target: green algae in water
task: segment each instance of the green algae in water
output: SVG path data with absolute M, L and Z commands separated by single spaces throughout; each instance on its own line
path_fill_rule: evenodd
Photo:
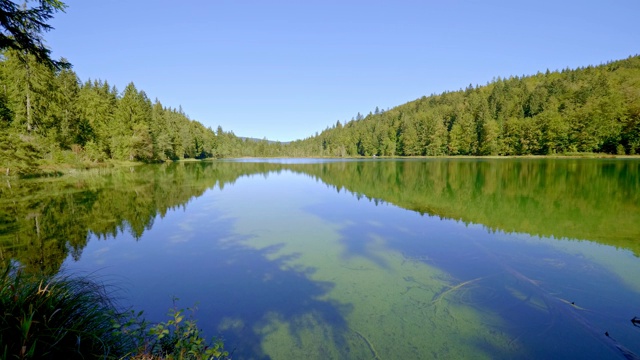
M 346 220 L 343 224 L 332 224 L 304 210 L 308 203 L 292 203 L 273 192 L 263 192 L 249 195 L 256 201 L 249 211 L 240 206 L 234 212 L 234 204 L 241 204 L 233 199 L 220 205 L 237 217 L 236 231 L 253 235 L 244 244 L 261 248 L 279 246 L 278 251 L 270 256 L 285 258 L 287 266 L 293 269 L 314 269 L 307 274 L 312 281 L 331 283 L 331 289 L 318 300 L 340 304 L 344 312 L 344 324 L 331 323 L 320 314 L 311 312 L 288 320 L 274 312 L 264 317 L 257 332 L 263 337 L 262 350 L 273 359 L 305 358 L 311 359 L 348 358 L 495 358 L 497 353 L 506 358 L 517 349 L 509 335 L 487 327 L 486 323 L 498 324 L 501 320 L 493 314 L 477 312 L 472 306 L 461 301 L 464 293 L 481 279 L 457 280 L 421 260 L 408 259 L 401 253 L 388 249 L 386 236 L 378 233 L 369 220 L 364 234 L 361 254 L 345 255 L 344 241 L 357 241 L 344 238 L 340 232 L 353 224 Z M 388 223 L 380 223 L 378 227 L 388 227 Z M 290 214 L 296 214 L 294 222 Z
M 31 271 L 57 272 L 65 258 L 64 267 L 116 276 L 132 295 L 132 305 L 163 318 L 172 295 L 188 303 L 200 303 L 197 319 L 209 335 L 223 335 L 238 358 L 459 358 L 492 358 L 609 357 L 620 356 L 602 334 L 607 331 L 620 343 L 639 353 L 637 331 L 629 322 L 639 298 L 638 225 L 638 161 L 435 160 L 405 161 L 362 161 L 304 164 L 222 163 L 146 166 L 123 172 L 109 172 L 99 177 L 17 183 L 0 190 L 0 244 L 3 256 L 23 262 Z M 529 280 L 512 275 L 511 267 Z

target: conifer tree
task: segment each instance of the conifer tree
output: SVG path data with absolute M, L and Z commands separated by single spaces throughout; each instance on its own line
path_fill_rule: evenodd
M 0 0 L 0 50 L 7 49 L 15 50 L 22 55 L 29 55 L 34 57 L 36 61 L 54 69 L 69 68 L 70 64 L 63 60 L 59 61 L 53 60 L 50 58 L 51 50 L 44 45 L 42 38 L 43 33 L 53 29 L 47 22 L 57 11 L 63 11 L 67 7 L 61 0 L 39 0 L 34 2 L 38 5 L 29 7 L 25 4 L 18 4 L 8 0 Z
M 56 76 L 54 85 L 55 89 L 53 100 L 50 104 L 51 114 L 55 121 L 56 139 L 63 149 L 69 149 L 72 144 L 78 145 L 82 140 L 80 137 L 80 123 L 78 107 L 78 97 L 80 89 L 79 81 L 75 73 L 69 69 L 63 69 Z

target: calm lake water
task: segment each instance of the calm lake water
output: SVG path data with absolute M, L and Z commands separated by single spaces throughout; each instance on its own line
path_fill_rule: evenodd
M 640 354 L 640 329 L 629 320 L 640 314 L 640 159 L 479 159 L 367 160 L 352 161 L 272 159 L 143 166 L 119 170 L 96 170 L 60 178 L 8 182 L 0 187 L 0 257 L 19 261 L 31 272 L 90 274 L 117 286 L 122 303 L 144 310 L 148 320 L 162 321 L 175 296 L 181 308 L 199 304 L 195 317 L 207 336 L 219 335 L 235 359 L 457 359 L 624 358 L 631 353 Z

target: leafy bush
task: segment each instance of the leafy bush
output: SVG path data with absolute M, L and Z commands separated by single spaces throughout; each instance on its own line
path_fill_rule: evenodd
M 134 339 L 136 348 L 132 359 L 192 359 L 196 360 L 207 359 L 227 359 L 229 353 L 224 350 L 222 341 L 214 339 L 210 344 L 203 338 L 196 322 L 193 318 L 196 308 L 181 309 L 177 307 L 178 298 L 174 298 L 173 307 L 168 311 L 169 320 L 152 326 L 142 319 L 142 312 L 137 314 L 131 312 L 126 323 L 122 325 L 114 324 L 118 331 L 130 335 L 129 339 Z M 191 314 L 185 319 L 187 310 Z

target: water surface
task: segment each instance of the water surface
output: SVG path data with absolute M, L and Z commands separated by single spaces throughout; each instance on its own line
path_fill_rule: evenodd
M 640 160 L 531 159 L 469 159 L 340 161 L 287 159 L 230 161 L 144 166 L 124 170 L 96 171 L 58 179 L 44 179 L 7 183 L 0 191 L 0 246 L 2 259 L 17 259 L 31 271 L 54 273 L 59 271 L 96 273 L 123 289 L 127 303 L 144 310 L 150 320 L 161 320 L 175 295 L 184 307 L 198 303 L 196 318 L 207 335 L 220 335 L 235 358 L 277 359 L 306 358 L 623 358 L 623 350 L 640 354 L 640 330 L 629 321 L 640 314 L 640 195 Z

